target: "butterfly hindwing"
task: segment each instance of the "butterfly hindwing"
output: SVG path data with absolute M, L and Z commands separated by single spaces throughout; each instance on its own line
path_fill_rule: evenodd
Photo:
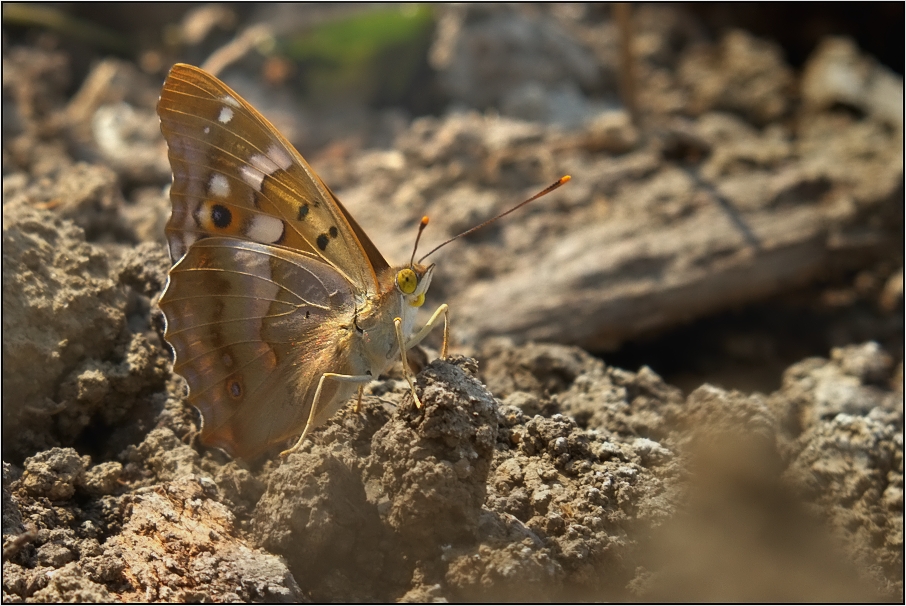
M 211 237 L 196 242 L 170 272 L 170 278 L 160 305 L 167 318 L 166 338 L 176 353 L 175 371 L 185 377 L 189 386 L 189 401 L 203 413 L 202 441 L 244 457 L 253 456 L 270 444 L 298 433 L 307 420 L 315 388 L 306 386 L 325 372 L 345 369 L 344 358 L 336 358 L 354 308 L 353 295 L 345 279 L 316 256 L 229 238 Z

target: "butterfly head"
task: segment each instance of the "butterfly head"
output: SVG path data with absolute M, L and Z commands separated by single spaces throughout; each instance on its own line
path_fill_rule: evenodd
M 430 284 L 435 266 L 434 264 L 427 266 L 415 263 L 396 271 L 395 284 L 398 291 L 412 307 L 421 307 L 425 300 L 425 295 Z

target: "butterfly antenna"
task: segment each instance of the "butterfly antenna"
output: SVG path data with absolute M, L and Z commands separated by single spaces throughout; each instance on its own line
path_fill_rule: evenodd
M 410 268 L 412 268 L 417 250 L 418 245 L 422 234 L 429 222 L 429 216 L 423 216 L 420 223 L 412 254 L 410 260 Z
M 554 191 L 569 181 L 572 177 L 568 175 L 562 177 L 556 182 L 524 201 L 504 212 L 445 241 L 437 246 L 419 260 L 419 263 L 444 246 L 462 237 L 466 236 L 515 211 L 529 203 Z M 426 224 L 427 216 L 422 221 Z M 422 234 L 420 230 L 419 236 Z

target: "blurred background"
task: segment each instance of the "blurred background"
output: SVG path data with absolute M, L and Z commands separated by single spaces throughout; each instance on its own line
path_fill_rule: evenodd
M 687 391 L 706 381 L 734 389 L 772 391 L 790 363 L 841 345 L 876 340 L 898 361 L 902 360 L 903 322 L 902 130 L 903 5 L 899 3 L 808 5 L 717 4 L 631 5 L 594 4 L 486 5 L 5 3 L 3 7 L 3 172 L 50 170 L 46 147 L 58 136 L 73 159 L 108 162 L 125 192 L 122 206 L 100 218 L 79 217 L 94 241 L 162 241 L 169 170 L 153 111 L 160 83 L 174 61 L 204 66 L 237 90 L 291 140 L 358 218 L 390 261 L 407 257 L 420 214 L 432 215 L 426 247 L 493 215 L 565 174 L 574 176 L 570 186 L 439 254 L 432 300 L 452 303 L 455 339 L 463 347 L 477 347 L 490 336 L 577 344 L 617 366 L 634 369 L 644 364 Z

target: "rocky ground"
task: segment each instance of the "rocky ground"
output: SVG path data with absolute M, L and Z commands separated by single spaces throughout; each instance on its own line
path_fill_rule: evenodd
M 699 17 L 667 6 L 641 6 L 631 13 L 633 62 L 621 55 L 619 16 L 598 8 L 451 7 L 432 13 L 421 50 L 431 79 L 394 96 L 376 84 L 350 90 L 326 81 L 302 98 L 280 76 L 280 54 L 259 55 L 261 32 L 236 23 L 257 23 L 280 42 L 290 29 L 347 18 L 313 10 L 300 25 L 287 7 L 243 9 L 242 20 L 222 7 L 204 6 L 172 19 L 166 43 L 148 43 L 132 62 L 68 40 L 72 32 L 21 30 L 5 5 L 3 58 L 3 601 L 114 601 L 903 601 L 903 79 L 846 38 L 825 37 L 799 65 L 789 65 L 779 45 L 738 28 L 712 35 Z M 440 253 L 429 301 L 452 306 L 453 356 L 439 361 L 429 344 L 416 388 L 426 408 L 417 411 L 398 368 L 368 387 L 360 413 L 347 406 L 288 459 L 237 460 L 197 444 L 198 413 L 185 403 L 183 379 L 173 374 L 157 302 L 170 264 L 163 234 L 170 172 L 154 109 L 163 75 L 173 61 L 239 56 L 222 75 L 297 144 L 389 259 L 407 259 L 419 217 L 433 217 L 424 239 L 438 243 L 568 173 L 569 186 Z M 747 324 L 753 311 L 795 323 Z M 653 371 L 667 358 L 672 376 Z

